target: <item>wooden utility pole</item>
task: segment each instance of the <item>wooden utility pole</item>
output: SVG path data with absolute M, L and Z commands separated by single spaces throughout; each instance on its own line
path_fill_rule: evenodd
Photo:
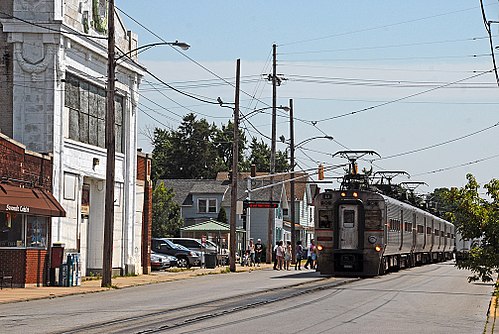
M 290 186 L 291 208 L 290 212 L 291 216 L 291 233 L 292 255 L 292 263 L 296 263 L 296 242 L 295 219 L 295 182 L 294 180 L 295 176 L 294 172 L 295 162 L 294 132 L 293 107 L 293 99 L 290 99 L 289 102 L 290 126 L 290 160 L 291 168 L 290 179 L 291 177 Z
M 270 181 L 273 185 L 274 180 L 276 156 L 276 120 L 277 98 L 277 79 L 276 66 L 277 68 L 276 59 L 276 44 L 273 44 L 273 60 L 272 83 L 273 92 L 272 97 L 272 104 L 271 145 L 270 168 Z M 273 239 L 275 213 L 275 209 L 269 209 L 268 218 L 267 249 L 266 253 L 267 261 L 265 262 L 269 263 L 272 261 Z M 273 202 L 273 186 L 270 189 L 270 196 L 269 200 Z
M 114 102 L 115 96 L 115 35 L 114 12 L 114 0 L 108 0 L 108 66 L 106 118 L 106 146 L 107 150 L 106 169 L 105 211 L 104 222 L 104 236 L 102 274 L 102 278 L 101 287 L 111 287 L 112 279 L 113 237 L 114 223 L 114 194 L 115 172 L 115 106 Z
M 236 70 L 235 104 L 234 111 L 233 151 L 232 170 L 231 204 L 230 223 L 230 272 L 236 272 L 236 231 L 237 199 L 238 166 L 238 160 L 239 124 L 239 100 L 240 78 L 240 59 L 237 59 Z

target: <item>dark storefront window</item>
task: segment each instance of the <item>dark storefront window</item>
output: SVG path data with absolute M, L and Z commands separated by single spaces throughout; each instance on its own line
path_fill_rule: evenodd
M 68 73 L 66 74 L 65 95 L 65 107 L 69 108 L 69 138 L 75 140 L 88 144 L 100 147 L 105 148 L 105 130 L 106 108 L 106 93 L 104 89 L 90 83 Z M 115 110 L 116 152 L 123 152 L 124 142 L 123 138 L 124 106 L 124 101 L 123 96 L 115 95 Z
M 28 216 L 27 219 L 26 239 L 26 243 L 27 247 L 46 248 L 47 244 L 47 229 L 48 223 L 47 225 L 48 218 L 44 217 L 34 216 Z
M 49 218 L 32 216 L 26 216 L 21 214 L 0 212 L 0 247 L 6 247 L 21 248 L 23 247 L 46 248 L 47 244 L 48 222 Z

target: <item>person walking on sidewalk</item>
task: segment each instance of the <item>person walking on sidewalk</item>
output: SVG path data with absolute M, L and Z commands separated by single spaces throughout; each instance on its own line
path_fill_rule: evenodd
M 315 267 L 315 261 L 316 257 L 315 250 L 315 244 L 313 239 L 312 238 L 310 246 L 308 247 L 307 254 L 307 261 L 304 266 L 305 269 L 308 269 L 308 265 L 310 265 L 311 269 L 314 269 Z
M 278 244 L 278 246 L 276 250 L 276 256 L 277 260 L 278 270 L 283 270 L 284 262 L 284 255 L 285 249 L 283 245 L 283 241 L 279 241 Z
M 253 238 L 250 238 L 248 249 L 249 251 L 249 266 L 255 266 L 255 245 L 253 241 Z
M 295 270 L 301 270 L 301 263 L 303 255 L 303 247 L 300 240 L 296 242 L 296 257 Z
M 261 258 L 263 253 L 263 244 L 261 243 L 261 239 L 257 239 L 257 243 L 255 245 L 255 261 L 257 266 L 259 267 L 261 262 Z
M 277 251 L 277 250 L 279 246 L 279 241 L 277 241 L 275 247 L 274 245 L 273 254 L 272 252 L 274 264 L 273 269 L 275 270 L 279 269 L 276 267 L 278 266 Z
M 290 268 L 292 257 L 292 250 L 291 241 L 287 241 L 285 248 L 284 257 L 284 264 L 285 270 L 290 270 Z

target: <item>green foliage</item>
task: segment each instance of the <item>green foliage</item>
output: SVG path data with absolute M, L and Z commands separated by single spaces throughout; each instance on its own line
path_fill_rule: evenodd
M 153 213 L 152 230 L 152 237 L 176 237 L 180 236 L 180 229 L 184 224 L 180 214 L 180 208 L 178 204 L 173 201 L 174 194 L 171 189 L 167 189 L 163 183 L 161 183 L 153 190 L 153 205 L 152 209 Z
M 222 207 L 220 207 L 220 210 L 217 217 L 217 221 L 220 222 L 227 224 L 228 222 L 226 212 L 224 208 Z
M 462 189 L 452 188 L 445 196 L 449 203 L 453 207 L 453 211 L 448 214 L 448 218 L 455 223 L 459 232 L 464 239 L 472 240 L 476 240 L 471 249 L 468 258 L 459 263 L 458 267 L 471 270 L 472 274 L 468 279 L 472 281 L 480 280 L 484 282 L 493 281 L 496 274 L 499 273 L 499 180 L 494 179 L 484 186 L 491 201 L 486 200 L 480 197 L 479 192 L 480 187 L 473 175 L 469 174 L 467 176 L 468 183 Z
M 154 146 L 153 155 L 153 181 L 155 182 L 160 179 L 214 179 L 219 171 L 228 171 L 232 169 L 232 148 L 234 124 L 229 121 L 227 125 L 223 125 L 219 128 L 213 124 L 209 124 L 205 119 L 197 120 L 195 114 L 188 114 L 184 118 L 177 131 L 155 128 L 153 142 Z M 251 164 L 255 163 L 258 171 L 270 171 L 270 149 L 268 145 L 254 137 L 249 148 L 249 154 L 245 153 L 247 149 L 245 133 L 240 128 L 239 139 L 239 171 L 249 171 Z M 289 170 L 288 156 L 286 152 L 277 151 L 275 172 L 283 172 Z
M 250 151 L 251 151 L 248 161 L 249 159 L 250 164 L 256 164 L 256 171 L 270 171 L 270 162 L 271 148 L 265 143 L 261 140 L 259 141 L 254 137 L 250 145 Z M 287 154 L 286 152 L 278 151 L 276 153 L 276 159 L 275 172 L 284 172 L 289 170 L 289 166 Z

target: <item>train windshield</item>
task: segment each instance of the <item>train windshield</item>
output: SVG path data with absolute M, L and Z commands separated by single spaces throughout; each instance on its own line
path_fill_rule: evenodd
M 344 210 L 343 213 L 343 227 L 346 228 L 353 228 L 355 225 L 355 211 L 353 210 Z

